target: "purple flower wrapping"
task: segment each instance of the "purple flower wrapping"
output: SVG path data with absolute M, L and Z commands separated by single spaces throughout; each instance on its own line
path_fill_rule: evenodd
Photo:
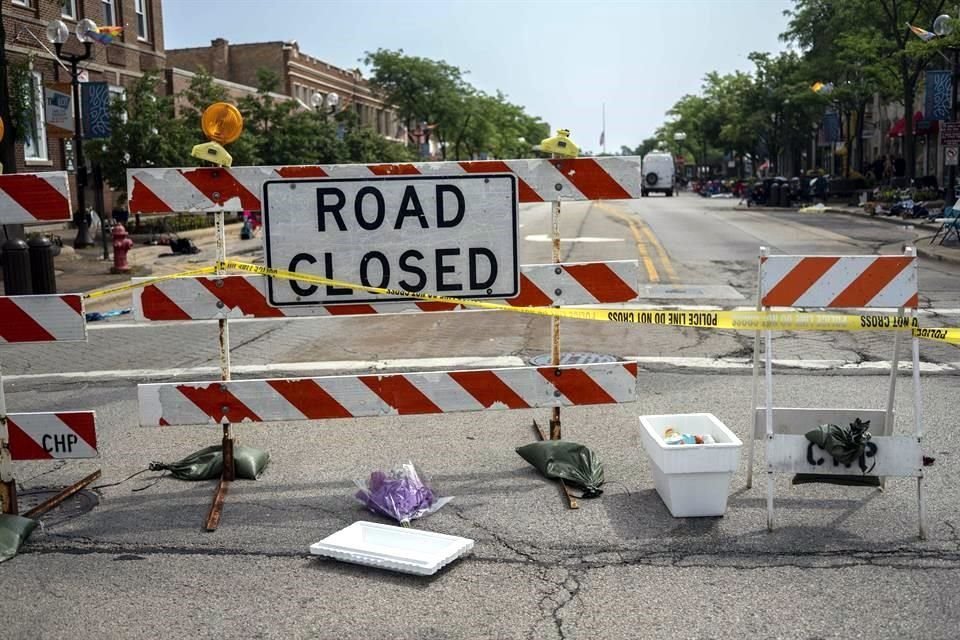
M 435 502 L 435 497 L 432 489 L 423 483 L 412 464 L 406 464 L 388 474 L 381 471 L 372 472 L 365 488 L 361 487 L 355 497 L 374 513 L 378 513 L 404 523 L 428 513 Z

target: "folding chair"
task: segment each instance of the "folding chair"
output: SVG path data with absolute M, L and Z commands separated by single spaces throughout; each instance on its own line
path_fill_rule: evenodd
M 939 243 L 941 245 L 949 238 L 951 234 L 956 235 L 959 243 L 960 241 L 960 205 L 960 200 L 951 207 L 944 208 L 943 217 L 934 220 L 942 224 L 930 240 L 932 245 L 942 232 L 944 234 Z

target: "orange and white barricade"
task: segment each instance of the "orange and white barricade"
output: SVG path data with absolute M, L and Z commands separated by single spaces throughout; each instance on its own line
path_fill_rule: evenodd
M 221 380 L 212 382 L 145 384 L 139 386 L 140 423 L 145 426 L 222 424 L 225 460 L 233 447 L 231 425 L 237 423 L 540 408 L 552 408 L 557 421 L 551 437 L 559 437 L 559 407 L 635 401 L 637 365 L 627 362 L 574 366 L 559 366 L 559 331 L 555 328 L 554 366 L 478 370 L 231 381 L 228 320 L 240 318 L 326 317 L 468 311 L 459 304 L 401 298 L 396 300 L 301 304 L 271 304 L 273 292 L 266 276 L 228 275 L 220 271 L 210 276 L 171 279 L 150 283 L 134 293 L 134 316 L 143 321 L 219 320 Z M 510 238 L 495 236 L 493 247 L 513 242 L 511 265 L 516 265 L 516 288 L 485 298 L 519 307 L 620 303 L 637 298 L 640 263 L 636 261 L 561 263 L 559 259 L 559 202 L 637 198 L 640 194 L 640 158 L 607 157 L 523 160 L 267 167 L 224 167 L 132 169 L 127 172 L 130 213 L 204 212 L 217 214 L 219 269 L 226 261 L 223 213 L 247 210 L 264 211 L 266 254 L 270 256 L 268 219 L 273 201 L 266 190 L 281 181 L 290 188 L 361 182 L 385 188 L 390 181 L 453 181 L 512 185 L 507 201 L 516 224 L 518 203 L 553 203 L 554 259 L 553 264 L 517 265 L 515 225 Z M 229 471 L 227 465 L 207 520 L 207 530 L 217 528 Z M 363 215 L 362 204 L 355 204 L 357 220 Z
M 858 465 L 812 464 L 808 460 L 805 433 L 824 424 L 847 425 L 857 418 L 870 421 L 871 440 L 878 448 L 870 463 L 874 465 L 869 475 L 883 479 L 887 477 L 916 477 L 918 484 L 918 511 L 920 538 L 926 538 L 926 522 L 923 463 L 921 446 L 922 426 L 919 355 L 919 338 L 912 337 L 912 371 L 914 398 L 914 435 L 894 436 L 895 416 L 894 405 L 902 331 L 895 331 L 887 403 L 884 409 L 818 408 L 786 408 L 774 406 L 772 332 L 764 331 L 764 371 L 765 403 L 759 401 L 760 373 L 760 331 L 755 335 L 753 391 L 754 427 L 749 441 L 748 486 L 752 484 L 754 439 L 765 438 L 767 474 L 767 525 L 772 531 L 774 524 L 774 473 L 842 475 L 864 475 Z M 868 256 L 809 256 L 769 255 L 766 248 L 762 248 L 759 264 L 758 310 L 777 308 L 802 309 L 896 309 L 898 317 L 906 328 L 916 321 L 918 301 L 918 260 L 913 249 L 908 247 L 904 255 Z
M 8 414 L 3 389 L 2 371 L 0 371 L 0 480 L 4 496 L 1 512 L 16 514 L 18 510 L 13 461 L 42 460 L 85 459 L 98 457 L 95 413 L 91 411 L 67 411 Z M 46 343 L 60 341 L 87 341 L 83 297 L 75 294 L 41 295 L 0 296 L 0 344 Z M 16 174 L 0 175 L 0 224 L 22 224 L 60 222 L 72 219 L 69 188 L 65 171 L 35 174 Z M 100 475 L 98 471 L 66 490 L 75 490 L 95 480 Z M 59 499 L 56 495 L 46 503 Z

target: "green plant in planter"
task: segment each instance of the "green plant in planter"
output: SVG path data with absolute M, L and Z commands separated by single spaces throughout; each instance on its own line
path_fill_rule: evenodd
M 824 463 L 824 458 L 814 459 L 814 445 L 818 446 L 833 458 L 835 467 L 842 463 L 849 468 L 854 462 L 858 462 L 859 467 L 864 474 L 870 473 L 875 466 L 875 462 L 867 469 L 866 459 L 876 457 L 877 445 L 870 441 L 871 437 L 869 431 L 870 421 L 862 421 L 858 418 L 846 428 L 833 424 L 822 425 L 815 429 L 807 432 L 805 436 L 809 442 L 807 453 L 807 461 L 812 465 L 818 466 Z

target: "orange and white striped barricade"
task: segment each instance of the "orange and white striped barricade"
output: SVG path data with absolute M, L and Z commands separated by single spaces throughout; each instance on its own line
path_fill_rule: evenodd
M 12 466 L 12 461 L 43 460 L 86 459 L 98 457 L 94 411 L 41 412 L 37 413 L 7 413 L 2 376 L 0 371 L 0 479 L 5 490 L 3 513 L 17 513 L 16 483 Z M 0 296 L 0 344 L 44 343 L 58 341 L 86 341 L 86 327 L 82 296 L 73 294 L 27 296 Z M 65 490 L 72 492 L 87 485 L 100 476 L 99 471 Z M 44 504 L 53 504 L 59 496 L 55 496 Z
M 49 172 L 30 174 L 0 174 L 0 224 L 29 224 L 67 221 L 72 218 L 68 178 L 66 172 Z
M 175 212 L 204 212 L 262 210 L 260 198 L 263 184 L 269 180 L 304 178 L 350 179 L 383 176 L 459 176 L 490 173 L 511 173 L 517 176 L 519 203 L 529 203 L 571 200 L 580 201 L 639 198 L 641 192 L 640 157 L 610 157 L 592 158 L 505 160 L 389 164 L 355 164 L 333 165 L 177 168 L 137 168 L 126 171 L 131 214 L 151 214 Z
M 767 489 L 767 525 L 773 530 L 774 473 L 837 475 L 886 477 L 916 477 L 918 484 L 918 513 L 920 537 L 925 539 L 927 532 L 921 440 L 922 436 L 919 354 L 919 338 L 912 337 L 912 371 L 914 398 L 914 435 L 894 436 L 894 405 L 899 359 L 901 331 L 895 331 L 887 404 L 884 410 L 837 408 L 783 408 L 773 406 L 772 330 L 764 333 L 765 403 L 759 403 L 759 330 L 755 336 L 753 390 L 754 422 L 748 457 L 748 483 L 752 481 L 753 442 L 757 437 L 766 439 Z M 769 255 L 767 248 L 762 248 L 759 266 L 758 309 L 784 308 L 793 309 L 897 309 L 897 314 L 890 327 L 908 327 L 916 321 L 918 301 L 918 260 L 913 248 L 908 248 L 903 255 L 867 256 L 809 256 Z M 871 442 L 877 446 L 876 455 L 868 460 L 873 467 L 867 475 L 857 464 L 850 467 L 808 460 L 806 432 L 825 424 L 847 425 L 857 418 L 870 421 Z M 910 319 L 904 316 L 909 309 Z
M 177 278 L 148 284 L 133 292 L 133 313 L 138 321 L 168 321 L 207 320 L 221 318 L 273 318 L 317 316 L 374 315 L 464 311 L 482 311 L 448 303 L 421 301 L 323 305 L 312 307 L 276 307 L 269 304 L 265 290 L 267 278 L 263 276 L 231 275 Z M 620 303 L 635 299 L 638 295 L 639 263 L 634 260 L 528 265 L 521 265 L 519 296 L 510 299 L 489 301 L 519 307 Z
M 506 410 L 635 402 L 637 366 L 633 361 L 581 365 L 359 375 L 263 380 L 245 380 L 187 383 L 156 383 L 138 385 L 140 421 L 143 426 L 156 426 L 314 420 L 395 415 L 417 415 L 491 410 Z
M 92 411 L 7 414 L 2 375 L 0 370 L 0 489 L 3 513 L 18 513 L 15 482 L 12 461 L 92 458 L 97 457 L 95 415 Z M 59 341 L 86 341 L 86 327 L 82 296 L 73 294 L 0 296 L 0 344 L 41 343 Z M 69 221 L 72 217 L 69 187 L 66 171 L 32 174 L 0 174 L 0 224 L 34 224 Z M 99 477 L 99 470 L 33 510 L 37 512 L 46 505 L 58 502 L 65 493 L 77 490 Z
M 640 158 L 591 158 L 354 165 L 132 169 L 127 172 L 130 213 L 209 212 L 217 214 L 219 265 L 226 259 L 223 212 L 259 209 L 265 213 L 265 243 L 270 261 L 269 190 L 304 188 L 296 193 L 308 194 L 307 183 L 319 193 L 334 183 L 369 183 L 358 194 L 366 190 L 383 207 L 381 195 L 371 193 L 401 180 L 437 183 L 437 204 L 440 208 L 440 182 L 489 186 L 469 189 L 487 204 L 481 226 L 451 231 L 452 224 L 440 224 L 438 207 L 437 230 L 456 240 L 456 233 L 487 233 L 487 245 L 507 258 L 500 271 L 517 275 L 514 284 L 458 296 L 502 299 L 515 306 L 624 302 L 636 298 L 639 267 L 636 261 L 518 266 L 516 240 L 517 203 L 553 202 L 556 211 L 560 200 L 636 199 L 640 194 Z M 224 458 L 232 447 L 231 424 L 235 418 L 283 420 L 406 413 L 403 397 L 395 391 L 435 381 L 436 391 L 427 384 L 419 410 L 431 412 L 582 404 L 555 387 L 547 389 L 537 368 L 522 368 L 512 372 L 451 372 L 407 374 L 413 378 L 386 378 L 375 395 L 359 402 L 369 402 L 372 413 L 346 411 L 348 407 L 317 413 L 311 405 L 302 415 L 295 410 L 315 400 L 329 408 L 324 391 L 329 383 L 320 379 L 288 381 L 230 382 L 228 319 L 240 317 L 267 318 L 462 311 L 462 306 L 403 298 L 382 300 L 359 294 L 331 305 L 322 297 L 300 302 L 306 288 L 287 287 L 295 292 L 294 301 L 278 302 L 270 277 L 217 275 L 206 278 L 175 279 L 151 284 L 135 295 L 135 316 L 142 320 L 199 320 L 216 318 L 220 326 L 221 385 L 209 389 L 237 389 L 237 393 L 268 400 L 266 407 L 277 410 L 247 415 L 221 411 L 227 398 L 218 398 L 207 413 L 182 401 L 189 423 L 214 421 L 223 425 Z M 169 423 L 176 413 L 168 398 L 182 398 L 187 388 L 141 386 L 141 419 L 147 424 Z M 208 529 L 216 528 L 225 485 L 231 478 L 223 477 L 206 523 Z M 358 196 L 350 211 L 362 228 L 371 229 Z M 488 391 L 464 390 L 458 380 L 482 380 L 491 386 Z M 504 210 L 513 217 L 511 236 L 497 235 Z M 552 367 L 557 383 L 577 377 L 576 369 Z M 395 230 L 406 216 L 423 225 L 425 218 L 402 205 Z M 635 384 L 636 368 L 619 364 L 612 369 L 618 379 L 626 372 Z M 275 387 L 309 395 L 292 404 Z M 364 244 L 348 234 L 337 245 L 350 250 Z M 618 392 L 594 396 L 609 401 L 634 397 Z M 353 377 L 355 389 L 369 388 L 372 378 Z M 331 223 L 346 231 L 338 210 L 330 215 Z M 319 216 L 324 220 L 330 206 L 321 198 Z M 535 401 L 540 392 L 548 393 L 550 405 Z M 296 231 L 285 229 L 283 238 L 296 241 Z M 299 261 L 302 255 L 295 252 L 283 260 Z M 293 218 L 292 227 L 310 218 Z M 462 208 L 464 191 L 456 195 Z M 313 221 L 319 215 L 314 200 Z

